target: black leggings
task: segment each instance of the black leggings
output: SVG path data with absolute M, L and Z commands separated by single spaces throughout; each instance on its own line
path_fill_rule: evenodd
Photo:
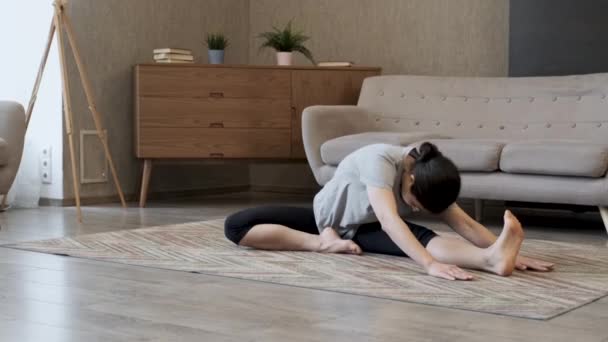
M 247 209 L 240 211 L 229 216 L 225 222 L 225 236 L 237 245 L 253 226 L 260 224 L 273 224 L 282 225 L 300 231 L 312 234 L 319 234 L 312 208 L 307 208 L 280 206 L 266 206 Z M 361 225 L 352 240 L 359 245 L 364 252 L 375 253 L 398 256 L 407 256 L 390 238 L 382 229 L 379 221 Z M 438 235 L 427 228 L 406 221 L 412 232 L 419 242 L 426 247 L 429 241 Z

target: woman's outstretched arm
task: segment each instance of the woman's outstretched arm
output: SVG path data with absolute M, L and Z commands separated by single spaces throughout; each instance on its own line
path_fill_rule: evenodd
M 396 245 L 403 250 L 403 252 L 419 264 L 425 268 L 426 272 L 430 275 L 451 280 L 469 280 L 473 278 L 471 274 L 454 265 L 444 264 L 437 261 L 433 257 L 420 243 L 415 237 L 408 226 L 399 215 L 397 209 L 397 205 L 392 191 L 386 189 L 369 186 L 367 192 L 373 209 L 376 216 L 381 224 L 382 228 Z
M 476 221 L 471 217 L 455 203 L 448 207 L 444 212 L 440 214 L 441 219 L 460 235 L 476 246 L 482 248 L 487 248 L 495 242 L 497 238 L 491 231 Z

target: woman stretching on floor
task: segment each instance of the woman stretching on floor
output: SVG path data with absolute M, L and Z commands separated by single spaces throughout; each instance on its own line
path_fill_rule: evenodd
M 455 202 L 459 194 L 461 183 L 459 172 L 453 162 L 442 155 L 434 145 L 427 142 L 417 148 L 379 144 L 366 146 L 347 156 L 339 165 L 334 176 L 315 197 L 313 209 L 290 207 L 262 207 L 243 210 L 228 217 L 225 224 L 225 236 L 238 245 L 267 250 L 280 250 L 359 254 L 367 252 L 410 257 L 424 268 L 429 275 L 452 280 L 471 280 L 473 276 L 459 267 L 477 269 L 505 276 L 510 275 L 515 268 L 522 270 L 551 271 L 553 264 L 517 255 L 524 237 L 520 223 L 509 211 L 505 211 L 503 232 L 497 237 L 465 213 Z M 466 240 L 439 236 L 431 230 L 404 220 L 411 212 L 424 210 L 437 215 Z

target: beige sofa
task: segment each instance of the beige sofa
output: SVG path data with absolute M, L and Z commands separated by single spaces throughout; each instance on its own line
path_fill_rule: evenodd
M 318 183 L 323 185 L 332 177 L 336 167 L 347 154 L 362 146 L 373 143 L 384 143 L 405 145 L 430 140 L 452 159 L 462 172 L 463 185 L 461 194 L 463 198 L 476 199 L 478 217 L 482 199 L 589 205 L 598 206 L 608 230 L 608 223 L 608 73 L 572 76 L 515 78 L 483 78 L 408 76 L 403 75 L 370 77 L 365 79 L 357 106 L 316 106 L 305 108 L 303 115 L 303 137 L 307 158 Z
M 0 101 L 0 195 L 6 195 L 8 192 L 15 178 L 20 163 L 23 150 L 25 131 L 25 115 L 23 107 L 20 104 L 13 102 Z

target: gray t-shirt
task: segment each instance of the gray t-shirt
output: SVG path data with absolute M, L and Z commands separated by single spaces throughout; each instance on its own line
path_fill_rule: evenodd
M 320 231 L 328 227 L 332 228 L 344 239 L 352 239 L 360 225 L 367 223 L 378 221 L 368 198 L 367 186 L 389 189 L 393 191 L 400 216 L 405 216 L 411 213 L 411 209 L 403 200 L 401 194 L 401 181 L 404 168 L 403 162 L 404 158 L 414 147 L 407 147 L 382 144 L 375 144 L 366 146 L 355 151 L 346 157 L 339 165 L 333 177 L 314 198 L 313 206 L 316 222 Z

